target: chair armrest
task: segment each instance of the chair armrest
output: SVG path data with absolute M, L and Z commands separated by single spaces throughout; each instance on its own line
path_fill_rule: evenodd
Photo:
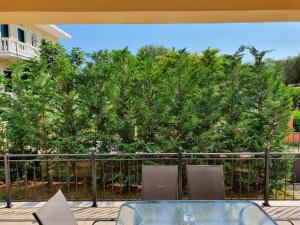
M 115 222 L 118 220 L 115 218 L 102 218 L 95 220 L 92 225 L 93 225 L 99 222 Z
M 274 221 L 279 222 L 288 222 L 292 225 L 293 225 L 295 224 L 291 221 L 286 219 L 277 219 Z

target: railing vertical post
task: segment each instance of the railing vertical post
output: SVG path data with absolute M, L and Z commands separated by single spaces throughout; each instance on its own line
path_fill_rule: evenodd
M 93 202 L 92 207 L 97 207 L 97 185 L 96 168 L 96 156 L 94 151 L 93 151 L 91 156 L 92 172 L 92 200 Z
M 264 201 L 263 205 L 266 206 L 270 206 L 269 203 L 269 186 L 270 170 L 270 152 L 268 149 L 265 153 L 265 162 L 264 179 L 265 186 L 264 191 Z
M 9 155 L 7 152 L 4 156 L 4 161 L 5 177 L 6 194 L 6 196 L 7 208 L 11 208 L 11 183 L 10 170 Z
M 179 149 L 178 154 L 178 196 L 180 200 L 182 196 L 182 151 L 183 150 Z

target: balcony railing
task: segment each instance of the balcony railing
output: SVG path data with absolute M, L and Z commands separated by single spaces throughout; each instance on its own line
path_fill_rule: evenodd
M 37 56 L 39 52 L 38 48 L 36 48 L 28 44 L 15 40 L 11 38 L 0 38 L 0 53 L 4 53 L 11 54 L 15 57 L 26 58 L 32 58 Z
M 297 180 L 294 171 L 294 167 L 300 159 L 300 154 L 291 152 L 241 153 L 178 153 L 156 153 L 114 154 L 50 154 L 0 155 L 0 200 L 6 200 L 9 207 L 12 201 L 35 201 L 46 200 L 60 188 L 69 200 L 91 200 L 95 206 L 97 200 L 136 200 L 141 198 L 141 173 L 142 165 L 178 165 L 179 173 L 179 194 L 181 199 L 187 198 L 186 165 L 223 165 L 226 199 L 248 199 L 263 200 L 267 205 L 269 200 L 291 200 L 300 198 L 294 188 Z

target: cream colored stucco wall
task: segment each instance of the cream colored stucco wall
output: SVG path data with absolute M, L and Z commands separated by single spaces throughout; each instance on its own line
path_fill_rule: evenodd
M 17 24 L 15 25 L 9 24 L 9 38 L 15 40 L 17 40 L 17 29 L 19 28 L 25 31 L 25 44 L 31 46 L 32 46 L 32 35 L 34 32 L 37 36 L 37 46 L 39 46 L 43 38 L 54 42 L 58 42 L 60 40 L 59 39 L 50 34 L 45 32 L 37 27 L 32 25 L 25 25 Z M 11 63 L 15 58 L 14 56 L 10 57 L 11 58 L 5 57 L 6 58 L 0 56 L 0 76 L 3 76 L 3 71 L 9 68 L 9 67 Z M 0 92 L 4 92 L 4 86 L 0 82 Z
M 55 37 L 50 34 L 47 33 L 42 30 L 41 30 L 34 26 L 30 25 L 20 25 L 22 24 L 12 25 L 10 23 L 9 27 L 9 31 L 11 39 L 12 38 L 17 39 L 17 28 L 23 29 L 25 32 L 25 42 L 30 45 L 31 45 L 31 36 L 34 32 L 35 33 L 37 34 L 38 42 L 39 44 L 42 38 L 43 38 L 56 42 L 60 41 Z
M 9 24 L 9 38 L 14 39 L 12 40 L 17 40 L 17 29 L 19 28 L 25 31 L 25 43 L 30 46 L 32 46 L 32 39 L 31 37 L 34 32 L 37 36 L 37 41 L 38 47 L 40 44 L 42 39 L 44 38 L 51 41 L 56 42 L 60 41 L 59 40 L 59 39 L 50 34 L 45 32 L 37 27 L 33 26 L 33 25 Z M 0 57 L 0 72 L 3 72 L 3 70 L 9 67 L 10 63 L 14 58 L 15 57 L 11 57 L 11 59 L 7 59 L 1 58 L 1 54 Z

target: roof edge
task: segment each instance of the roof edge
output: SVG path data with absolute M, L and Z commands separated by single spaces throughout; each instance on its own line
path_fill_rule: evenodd
M 71 37 L 72 36 L 55 25 L 53 24 L 35 24 L 35 26 L 44 31 L 54 36 L 59 39 L 70 39 Z

